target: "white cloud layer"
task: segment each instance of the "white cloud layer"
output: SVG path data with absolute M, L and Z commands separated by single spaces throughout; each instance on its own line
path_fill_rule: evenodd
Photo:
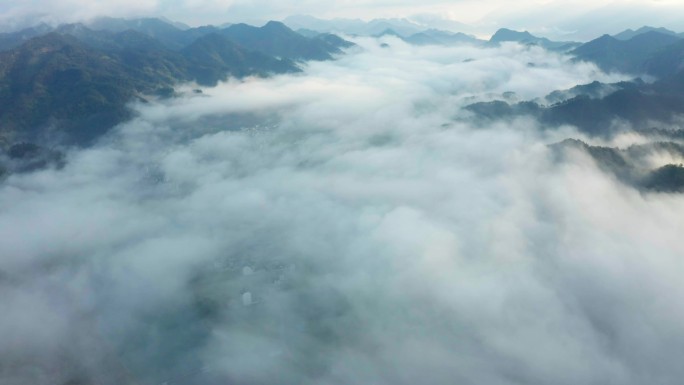
M 363 49 L 334 62 L 312 63 L 304 75 L 233 81 L 195 96 L 136 107 L 140 116 L 118 129 L 93 149 L 71 152 L 66 168 L 12 176 L 0 188 L 0 304 L 0 376 L 5 384 L 65 383 L 77 373 L 101 384 L 149 383 L 188 384 L 606 384 L 678 384 L 684 375 L 680 362 L 684 349 L 684 284 L 682 280 L 684 198 L 677 195 L 643 195 L 606 175 L 580 153 L 569 163 L 552 163 L 547 144 L 574 134 L 566 130 L 540 131 L 536 122 L 524 119 L 488 127 L 473 127 L 459 106 L 510 90 L 527 99 L 591 80 L 615 81 L 587 64 L 570 64 L 562 57 L 534 48 L 411 47 L 388 37 L 389 49 L 372 40 L 359 40 Z

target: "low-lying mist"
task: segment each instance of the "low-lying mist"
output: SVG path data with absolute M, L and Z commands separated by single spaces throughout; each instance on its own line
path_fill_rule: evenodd
M 48 384 L 541 384 L 678 384 L 684 376 L 684 291 L 681 232 L 684 225 L 684 198 L 680 195 L 643 193 L 602 172 L 582 151 L 570 152 L 563 163 L 554 158 L 548 145 L 569 137 L 584 138 L 570 127 L 545 128 L 528 118 L 482 127 L 471 122 L 461 106 L 502 96 L 526 100 L 595 80 L 613 82 L 625 79 L 535 47 L 413 47 L 391 37 L 355 40 L 361 47 L 334 62 L 309 63 L 304 74 L 231 81 L 196 94 L 191 85 L 182 88 L 183 97 L 134 105 L 138 117 L 116 128 L 94 147 L 67 153 L 66 167 L 10 176 L 0 187 L 0 382 L 9 385 Z

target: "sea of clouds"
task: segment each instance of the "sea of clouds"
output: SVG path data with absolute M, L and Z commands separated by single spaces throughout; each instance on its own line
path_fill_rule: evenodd
M 93 148 L 70 151 L 66 167 L 10 176 L 0 186 L 0 382 L 7 385 L 52 384 L 444 384 L 679 384 L 684 376 L 684 242 L 684 196 L 643 193 L 600 171 L 587 155 L 574 151 L 560 163 L 547 145 L 569 137 L 584 138 L 570 127 L 547 128 L 528 118 L 486 125 L 476 124 L 462 106 L 501 96 L 526 100 L 595 80 L 610 82 L 624 79 L 540 49 L 513 45 L 497 47 L 414 47 L 388 37 L 356 40 L 360 47 L 333 62 L 309 63 L 304 74 L 229 81 L 195 95 L 187 85 L 183 97 L 134 105 L 138 117 L 116 128 Z

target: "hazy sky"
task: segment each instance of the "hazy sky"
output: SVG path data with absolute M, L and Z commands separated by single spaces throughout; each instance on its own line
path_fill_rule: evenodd
M 604 1 L 580 0 L 518 0 L 514 2 L 506 0 L 347 0 L 328 1 L 308 0 L 103 0 L 95 2 L 88 0 L 35 0 L 13 1 L 3 0 L 0 4 L 0 29 L 6 30 L 12 25 L 32 20 L 39 16 L 48 21 L 71 21 L 101 15 L 121 16 L 160 15 L 194 25 L 211 23 L 220 24 L 229 21 L 242 21 L 256 23 L 271 19 L 282 19 L 293 14 L 307 14 L 325 18 L 343 17 L 368 19 L 386 17 L 408 17 L 421 14 L 432 14 L 440 17 L 477 25 L 479 30 L 487 31 L 506 26 L 547 33 L 551 35 L 581 35 L 585 32 L 590 35 L 599 28 L 614 30 L 629 27 L 637 27 L 644 24 L 655 24 L 676 28 L 684 24 L 678 16 L 684 11 L 684 2 L 675 0 L 626 0 Z

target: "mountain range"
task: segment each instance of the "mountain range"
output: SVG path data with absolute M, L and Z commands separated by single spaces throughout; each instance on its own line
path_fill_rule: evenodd
M 619 40 L 628 40 L 638 35 L 653 31 L 667 35 L 676 36 L 684 38 L 684 33 L 677 33 L 673 31 L 666 28 L 660 27 L 642 26 L 644 27 L 639 28 L 636 30 L 628 29 L 612 36 Z
M 393 29 L 389 28 L 379 33 L 372 35 L 373 37 L 392 36 L 400 39 L 409 44 L 421 46 L 428 45 L 433 45 L 450 46 L 464 44 L 469 44 L 479 46 L 496 46 L 506 42 L 514 42 L 530 46 L 539 46 L 546 49 L 556 51 L 568 51 L 581 45 L 580 43 L 574 42 L 557 42 L 544 38 L 537 37 L 526 31 L 522 32 L 512 30 L 504 28 L 500 29 L 488 40 L 483 40 L 468 34 L 435 29 L 429 29 L 416 33 L 405 35 Z M 303 33 L 316 32 L 307 30 Z
M 88 24 L 70 24 L 52 28 L 45 26 L 0 35 L 0 146 L 5 154 L 11 154 L 14 144 L 39 143 L 43 148 L 58 145 L 87 145 L 118 123 L 131 117 L 127 105 L 132 99 L 144 101 L 152 97 L 166 97 L 174 95 L 174 85 L 184 82 L 195 82 L 201 86 L 212 86 L 228 77 L 265 76 L 272 74 L 301 72 L 300 63 L 309 60 L 331 60 L 353 44 L 329 33 L 306 38 L 278 22 L 270 22 L 260 28 L 238 23 L 225 28 L 207 27 L 181 29 L 160 19 L 125 20 L 106 18 Z
M 471 104 L 465 108 L 484 121 L 501 120 L 505 121 L 522 116 L 532 116 L 546 127 L 572 125 L 590 137 L 610 138 L 621 132 L 632 130 L 656 143 L 622 149 L 592 146 L 572 139 L 551 147 L 561 154 L 568 149 L 581 150 L 590 155 L 600 167 L 616 176 L 619 180 L 643 190 L 665 192 L 684 192 L 684 167 L 672 163 L 655 169 L 648 168 L 646 160 L 649 153 L 666 150 L 680 158 L 684 153 L 679 143 L 683 137 L 680 130 L 671 128 L 678 126 L 684 111 L 684 39 L 670 33 L 665 33 L 649 28 L 642 28 L 629 39 L 625 33 L 622 40 L 607 34 L 584 44 L 569 52 L 574 61 L 591 61 L 605 71 L 612 71 L 650 76 L 653 81 L 647 82 L 638 77 L 631 81 L 609 84 L 596 82 L 553 92 L 542 99 L 510 103 L 504 95 L 498 100 Z
M 580 46 L 569 53 L 578 61 L 592 61 L 605 71 L 638 74 L 643 72 L 650 73 L 654 70 L 648 68 L 648 64 L 655 56 L 676 48 L 677 43 L 681 41 L 680 37 L 655 31 L 648 31 L 637 35 L 627 40 L 622 40 L 609 35 L 604 35 Z M 651 73 L 657 76 L 662 76 L 667 74 L 661 73 Z
M 229 77 L 264 76 L 275 74 L 300 72 L 302 63 L 309 60 L 332 60 L 354 44 L 333 34 L 312 30 L 294 31 L 283 23 L 272 21 L 260 27 L 241 24 L 221 26 L 189 27 L 154 18 L 132 19 L 99 18 L 85 24 L 78 23 L 52 27 L 44 25 L 0 35 L 0 165 L 0 172 L 27 171 L 50 164 L 58 166 L 64 162 L 58 147 L 66 145 L 85 146 L 95 141 L 115 125 L 131 117 L 128 102 L 170 97 L 175 95 L 174 85 L 193 81 L 200 86 L 212 86 Z M 647 27 L 625 31 L 614 36 L 605 35 L 586 43 L 559 42 L 504 28 L 497 31 L 488 42 L 466 34 L 433 29 L 413 31 L 408 27 L 399 31 L 389 28 L 379 31 L 378 36 L 392 35 L 414 45 L 442 45 L 469 44 L 487 47 L 507 42 L 515 42 L 567 53 L 575 61 L 591 61 L 604 70 L 635 74 L 635 80 L 612 84 L 592 83 L 554 92 L 541 99 L 512 103 L 507 99 L 472 104 L 465 107 L 479 119 L 496 120 L 529 115 L 550 126 L 571 125 L 592 136 L 610 136 L 620 129 L 613 123 L 623 122 L 648 133 L 667 138 L 679 134 L 665 129 L 648 127 L 652 122 L 675 123 L 684 110 L 684 40 L 677 33 L 661 28 Z M 393 28 L 409 21 L 386 21 L 362 24 Z M 636 75 L 650 75 L 655 81 L 644 82 Z
M 574 42 L 558 42 L 549 40 L 549 39 L 537 37 L 526 31 L 521 32 L 503 28 L 497 31 L 489 40 L 489 44 L 499 44 L 505 42 L 515 42 L 527 45 L 535 45 L 551 50 L 555 50 L 566 51 L 580 45 L 580 43 Z
M 684 156 L 684 146 L 674 142 L 656 142 L 645 144 L 635 144 L 623 149 L 614 147 L 593 146 L 577 139 L 568 139 L 550 146 L 558 159 L 563 159 L 571 150 L 579 150 L 589 155 L 603 171 L 611 174 L 624 183 L 634 186 L 644 191 L 650 191 L 672 193 L 679 193 L 684 192 L 684 166 L 677 164 L 669 164 L 654 168 L 644 166 L 649 163 L 649 158 L 659 154 L 668 153 L 674 158 L 680 158 Z
M 680 113 L 684 113 L 684 40 L 672 33 L 663 33 L 649 26 L 632 32 L 634 36 L 624 41 L 606 34 L 567 52 L 575 61 L 585 61 L 594 63 L 603 70 L 632 74 L 636 77 L 634 81 L 609 85 L 596 82 L 571 89 L 553 93 L 542 100 L 510 104 L 504 100 L 473 104 L 467 108 L 483 118 L 498 119 L 519 115 L 532 115 L 547 123 L 555 125 L 570 124 L 591 135 L 612 135 L 612 122 L 619 121 L 627 122 L 637 127 L 642 127 L 653 121 L 674 122 Z M 656 80 L 649 83 L 639 79 L 640 75 L 647 75 Z
M 532 116 L 549 126 L 571 125 L 592 136 L 609 137 L 625 127 L 613 125 L 616 121 L 626 123 L 635 128 L 649 128 L 651 122 L 676 123 L 680 114 L 684 113 L 684 72 L 680 72 L 651 84 L 639 80 L 606 85 L 597 82 L 563 92 L 556 92 L 546 97 L 547 100 L 559 100 L 558 95 L 566 94 L 571 98 L 547 105 L 539 101 L 527 101 L 511 104 L 502 100 L 472 104 L 465 107 L 482 119 L 493 120 L 511 119 L 516 116 Z

